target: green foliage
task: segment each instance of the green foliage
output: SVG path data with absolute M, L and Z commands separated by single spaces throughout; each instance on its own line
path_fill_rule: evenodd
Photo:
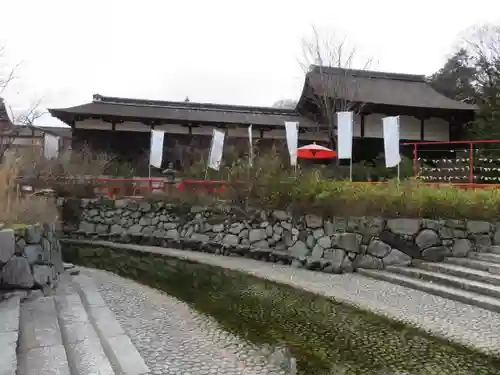
M 500 139 L 500 103 L 498 99 L 500 95 L 500 26 L 494 25 L 483 25 L 483 26 L 469 30 L 463 44 L 463 47 L 447 60 L 443 68 L 429 78 L 429 82 L 436 90 L 444 95 L 453 99 L 477 105 L 478 109 L 475 122 L 466 127 L 464 137 L 468 139 Z M 492 149 L 487 144 L 483 148 Z
M 63 253 L 66 260 L 77 264 L 101 268 L 136 280 L 162 290 L 188 303 L 197 310 L 214 318 L 227 330 L 244 339 L 259 346 L 272 345 L 282 345 L 290 348 L 292 355 L 297 358 L 299 374 L 307 375 L 350 374 L 440 374 L 447 375 L 498 374 L 500 370 L 499 360 L 430 335 L 417 329 L 321 296 L 226 269 L 164 256 L 117 249 L 82 247 L 74 245 L 63 244 Z
M 403 180 L 399 183 L 394 179 L 397 170 L 388 170 L 380 159 L 375 163 L 375 167 L 360 165 L 357 170 L 363 173 L 378 173 L 379 179 L 387 181 L 383 183 L 359 183 L 342 180 L 324 179 L 324 169 L 291 169 L 274 153 L 266 153 L 254 158 L 253 168 L 248 168 L 247 158 L 235 158 L 232 165 L 226 164 L 221 169 L 221 173 L 225 178 L 227 189 L 222 193 L 185 192 L 171 191 L 164 195 L 154 194 L 156 200 L 164 200 L 175 203 L 179 202 L 208 205 L 228 204 L 267 209 L 288 209 L 298 214 L 316 213 L 325 217 L 350 216 L 419 217 L 495 220 L 500 220 L 500 189 L 467 190 L 448 185 L 434 186 L 422 183 L 414 179 Z M 400 171 L 402 178 L 412 174 L 413 165 L 410 159 L 404 158 L 401 164 Z

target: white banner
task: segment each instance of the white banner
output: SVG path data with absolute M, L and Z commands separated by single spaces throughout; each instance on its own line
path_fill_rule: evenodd
M 151 131 L 150 152 L 150 159 L 149 164 L 154 167 L 161 168 L 163 155 L 164 133 L 164 131 L 153 130 Z
M 212 141 L 209 156 L 208 165 L 206 165 L 210 168 L 218 171 L 220 167 L 221 160 L 222 160 L 224 141 L 225 133 L 219 130 L 215 129 L 213 131 Z
M 353 112 L 337 112 L 337 151 L 339 159 L 352 159 L 353 130 Z
M 297 163 L 297 159 L 298 137 L 298 132 L 299 122 L 285 122 L 286 136 L 287 144 L 290 156 L 290 160 L 291 166 L 295 166 Z
M 249 166 L 252 167 L 253 165 L 253 138 L 252 129 L 252 125 L 249 125 L 248 130 L 249 148 Z
M 48 159 L 57 158 L 59 154 L 59 138 L 58 136 L 54 136 L 47 133 L 44 133 L 44 156 Z
M 400 119 L 398 115 L 393 117 L 387 117 L 383 118 L 384 151 L 385 155 L 386 167 L 388 168 L 397 166 L 401 162 L 400 149 Z

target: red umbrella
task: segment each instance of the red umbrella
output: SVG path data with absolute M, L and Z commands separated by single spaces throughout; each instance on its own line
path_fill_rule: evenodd
M 332 159 L 337 157 L 337 152 L 328 148 L 313 143 L 313 144 L 302 146 L 297 149 L 297 157 L 304 159 Z

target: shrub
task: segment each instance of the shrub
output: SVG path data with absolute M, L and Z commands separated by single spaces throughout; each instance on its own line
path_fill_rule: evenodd
M 342 216 L 426 217 L 431 218 L 463 218 L 483 220 L 500 220 L 500 189 L 464 189 L 449 185 L 436 186 L 423 183 L 411 178 L 398 182 L 393 179 L 385 183 L 366 183 L 323 179 L 321 170 L 296 168 L 298 170 L 291 169 L 275 150 L 256 155 L 252 168 L 248 168 L 248 158 L 236 158 L 231 165 L 222 165 L 220 172 L 210 171 L 209 179 L 226 180 L 228 189 L 223 193 L 210 195 L 212 203 L 221 201 L 268 209 L 289 209 L 297 213 L 316 213 L 326 217 Z M 198 195 L 187 192 L 182 199 L 186 201 L 199 199 Z M 170 199 L 168 193 L 164 199 Z

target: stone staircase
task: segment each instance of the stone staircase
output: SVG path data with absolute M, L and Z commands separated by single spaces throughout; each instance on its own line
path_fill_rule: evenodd
M 443 262 L 435 263 L 417 260 L 412 261 L 412 266 L 392 266 L 382 270 L 371 270 L 363 269 L 357 270 L 360 274 L 418 290 L 467 304 L 476 306 L 496 312 L 500 312 L 500 246 L 491 246 L 484 252 L 472 252 L 465 258 L 446 258 Z
M 102 299 L 98 291 L 89 279 L 84 276 L 77 276 L 73 278 L 67 274 L 63 274 L 55 291 L 49 295 L 44 296 L 40 291 L 16 292 L 0 303 L 0 375 L 88 375 L 92 374 L 107 375 L 139 375 L 149 373 L 148 368 L 134 346 Z

